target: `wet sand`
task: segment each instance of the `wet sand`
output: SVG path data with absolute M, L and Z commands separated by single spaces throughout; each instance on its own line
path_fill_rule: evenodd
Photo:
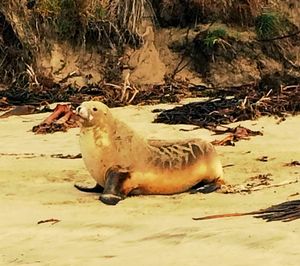
M 128 198 L 115 206 L 107 206 L 99 202 L 97 194 L 85 194 L 72 187 L 74 183 L 94 184 L 85 168 L 81 159 L 67 159 L 51 158 L 53 154 L 75 155 L 79 153 L 78 137 L 79 129 L 72 129 L 65 133 L 57 133 L 49 135 L 35 135 L 29 130 L 49 114 L 38 114 L 25 116 L 11 117 L 0 120 L 0 192 L 0 265 L 196 265 L 285 265 L 299 265 L 300 258 L 299 243 L 300 219 L 290 223 L 276 222 L 268 222 L 250 216 L 202 221 L 193 221 L 192 217 L 221 213 L 252 211 L 285 201 L 300 198 L 290 195 L 300 192 L 300 183 L 274 188 L 270 188 L 244 195 L 213 193 L 208 195 L 187 193 L 171 196 L 144 196 Z M 235 164 L 225 169 L 225 179 L 232 184 L 240 184 L 247 178 L 260 174 L 272 174 L 273 182 L 277 183 L 300 178 L 300 167 L 285 167 L 285 163 L 300 159 L 300 116 L 290 118 L 278 125 L 274 118 L 267 117 L 254 121 L 246 121 L 241 124 L 254 130 L 262 130 L 265 136 L 256 136 L 248 140 L 237 142 L 235 147 L 216 147 L 224 165 Z M 146 137 L 164 139 L 198 137 L 213 141 L 216 137 L 206 130 L 180 131 L 181 128 L 190 129 L 194 126 L 155 124 L 151 123 L 155 114 L 151 113 L 151 109 L 173 107 L 170 105 L 117 108 L 113 110 L 119 117 Z M 37 224 L 38 221 L 52 218 L 59 219 L 58 223 Z M 268 156 L 269 162 L 262 162 L 255 159 L 262 156 Z

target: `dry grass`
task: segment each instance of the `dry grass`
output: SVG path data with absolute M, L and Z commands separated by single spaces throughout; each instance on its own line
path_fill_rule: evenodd
M 95 47 L 105 53 L 105 48 L 113 49 L 113 53 L 108 52 L 109 56 L 113 56 L 118 57 L 122 51 L 118 51 L 123 48 L 125 44 L 130 44 L 138 46 L 142 40 L 143 29 L 141 29 L 142 21 L 145 16 L 153 15 L 150 0 L 58 0 L 42 0 L 36 1 L 34 8 L 30 9 L 26 8 L 27 0 L 6 0 L 0 2 L 0 15 L 5 13 L 5 20 L 11 28 L 11 32 L 17 40 L 13 45 L 3 42 L 2 29 L 0 20 L 0 82 L 11 83 L 17 81 L 19 74 L 25 77 L 24 84 L 27 83 L 27 69 L 26 64 L 34 67 L 35 63 L 35 55 L 51 51 L 53 40 L 57 41 L 65 41 L 83 48 L 88 47 Z
M 246 25 L 252 24 L 254 20 L 254 16 L 255 18 L 263 8 L 266 3 L 265 0 L 221 0 L 194 0 L 193 2 L 201 7 L 203 15 L 208 13 L 212 13 L 219 14 L 221 19 L 223 18 L 227 21 L 231 22 L 235 22 L 239 24 Z
M 169 15 L 171 11 L 175 16 L 180 12 L 175 8 L 181 9 L 181 12 L 187 12 L 186 16 L 189 17 L 191 13 L 195 16 L 195 20 L 211 21 L 218 20 L 234 23 L 242 25 L 253 25 L 254 21 L 254 17 L 258 15 L 266 4 L 267 0 L 193 0 L 189 1 L 169 0 L 163 0 L 161 4 L 163 10 L 167 10 Z
M 266 0 L 211 0 L 192 0 L 194 1 L 190 1 L 195 5 L 201 7 L 203 13 L 210 12 L 218 12 L 224 16 L 225 15 L 233 11 L 238 11 L 240 14 L 246 11 L 249 12 L 250 15 L 255 16 L 257 15 L 259 10 L 266 4 Z
M 90 25 L 92 25 L 92 28 L 97 28 L 99 32 L 105 31 L 108 36 L 112 33 L 120 36 L 125 32 L 128 34 L 140 36 L 139 32 L 139 28 L 146 10 L 146 9 L 151 12 L 151 3 L 147 0 L 114 0 L 110 1 L 106 0 L 41 0 L 37 2 L 37 12 L 45 18 L 45 20 L 49 20 L 49 16 L 54 23 L 59 22 L 56 26 L 59 33 L 62 31 L 63 35 L 67 35 L 66 40 L 69 36 L 66 33 L 72 33 L 72 26 L 81 24 L 83 32 L 87 32 Z
M 10 12 L 4 12 L 5 8 L 10 9 L 11 7 L 7 1 L 0 2 L 0 82 L 5 84 L 18 82 L 22 87 L 28 80 L 26 76 L 22 74 L 26 72 L 26 64 L 32 62 L 32 55 L 29 46 L 33 51 L 35 48 L 35 46 L 30 47 L 30 44 L 25 45 L 21 40 L 24 35 L 25 35 L 25 31 L 17 32 L 17 26 L 18 21 L 11 23 L 12 15 Z M 32 40 L 32 35 L 28 34 L 28 40 Z M 15 3 L 17 2 L 11 1 Z

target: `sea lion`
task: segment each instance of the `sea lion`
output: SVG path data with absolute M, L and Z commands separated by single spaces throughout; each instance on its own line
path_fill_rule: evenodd
M 95 101 L 89 101 L 81 104 L 76 111 L 81 120 L 80 145 L 82 156 L 87 169 L 98 184 L 93 188 L 86 188 L 75 185 L 79 190 L 87 192 L 101 192 L 100 200 L 107 204 L 114 205 L 127 196 L 132 195 L 146 195 L 152 194 L 169 195 L 188 191 L 208 193 L 214 191 L 224 183 L 222 179 L 223 175 L 223 171 L 222 166 L 213 145 L 200 139 L 192 139 L 185 141 L 176 141 L 146 140 L 135 132 L 127 125 L 116 118 L 105 104 Z

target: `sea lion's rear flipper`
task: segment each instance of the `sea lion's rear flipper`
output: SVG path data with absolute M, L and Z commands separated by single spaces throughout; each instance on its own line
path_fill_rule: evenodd
M 213 183 L 209 184 L 207 184 L 201 187 L 191 189 L 190 192 L 192 194 L 200 193 L 207 194 L 215 191 L 220 187 L 217 184 Z
M 125 179 L 129 177 L 129 172 L 123 171 L 118 167 L 113 167 L 108 170 L 106 174 L 105 181 L 104 190 L 102 195 L 100 195 L 99 200 L 105 204 L 110 205 L 116 205 L 120 200 L 124 199 L 125 195 L 123 195 L 122 190 L 122 185 L 125 180 Z
M 103 193 L 104 188 L 98 184 L 95 185 L 95 187 L 86 187 L 75 184 L 74 183 L 74 187 L 83 192 L 94 193 Z
M 223 184 L 223 181 L 219 179 L 216 180 L 208 183 L 204 181 L 202 181 L 191 188 L 189 191 L 191 194 L 200 193 L 207 194 L 215 191 L 221 187 L 221 184 Z

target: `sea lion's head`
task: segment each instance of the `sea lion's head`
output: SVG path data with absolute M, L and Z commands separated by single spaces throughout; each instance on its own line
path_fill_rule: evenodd
M 96 101 L 85 101 L 87 102 L 83 102 L 80 106 L 76 108 L 76 113 L 81 119 L 82 125 L 87 127 L 92 126 L 96 125 L 94 124 L 99 124 L 99 125 L 107 123 L 110 118 L 111 118 L 111 114 L 109 108 L 104 104 L 100 102 Z

